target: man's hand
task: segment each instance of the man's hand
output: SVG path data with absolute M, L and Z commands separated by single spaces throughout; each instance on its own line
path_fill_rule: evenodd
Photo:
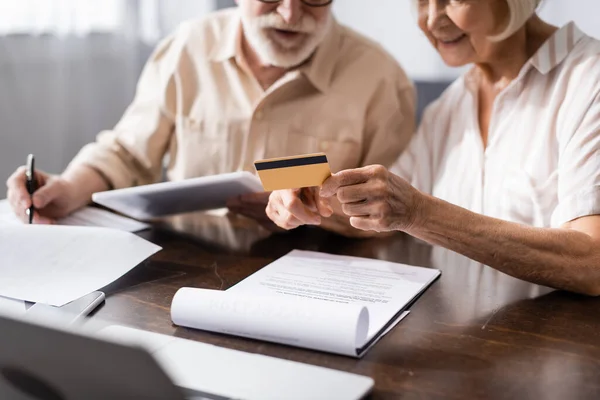
M 242 215 L 248 218 L 255 220 L 269 230 L 276 230 L 277 228 L 268 217 L 265 211 L 269 200 L 270 192 L 266 192 L 262 193 L 253 193 L 240 196 L 231 199 L 227 202 L 227 206 L 230 211 L 236 214 Z
M 302 225 L 321 225 L 321 217 L 330 217 L 333 212 L 331 206 L 327 200 L 320 198 L 318 188 L 309 188 L 275 191 L 271 193 L 266 211 L 269 218 L 278 226 L 284 229 L 288 230 L 296 228 Z
M 14 212 L 24 223 L 28 218 L 26 213 L 32 204 L 32 199 L 35 210 L 33 218 L 33 222 L 39 224 L 50 224 L 55 222 L 55 220 L 66 216 L 78 207 L 74 198 L 75 189 L 72 183 L 58 176 L 50 175 L 39 170 L 35 170 L 35 177 L 37 189 L 31 197 L 26 188 L 26 167 L 19 167 L 6 182 L 8 190 L 8 200 Z

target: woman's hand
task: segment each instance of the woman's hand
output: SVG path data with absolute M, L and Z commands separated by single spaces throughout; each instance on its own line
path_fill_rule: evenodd
M 325 198 L 335 196 L 342 205 L 343 212 L 350 217 L 350 222 L 353 227 L 363 230 L 380 232 L 397 231 L 407 231 L 416 224 L 418 224 L 420 219 L 421 205 L 424 200 L 424 195 L 403 179 L 391 173 L 384 166 L 376 165 L 350 170 L 345 170 L 333 175 L 322 186 L 320 195 Z

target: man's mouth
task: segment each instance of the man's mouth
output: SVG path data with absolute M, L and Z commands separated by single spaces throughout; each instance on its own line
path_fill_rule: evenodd
M 302 35 L 302 33 L 301 32 L 288 30 L 282 29 L 273 28 L 273 32 L 274 32 L 279 36 L 283 38 L 290 39 L 294 39 Z

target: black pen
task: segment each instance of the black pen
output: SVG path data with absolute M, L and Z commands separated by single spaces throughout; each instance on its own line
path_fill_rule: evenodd
M 35 178 L 35 173 L 34 169 L 35 165 L 34 156 L 30 153 L 27 159 L 26 182 L 27 191 L 30 195 L 31 199 L 31 205 L 27 211 L 29 218 L 29 224 L 32 224 L 33 220 L 34 211 L 33 200 L 33 194 L 36 189 Z

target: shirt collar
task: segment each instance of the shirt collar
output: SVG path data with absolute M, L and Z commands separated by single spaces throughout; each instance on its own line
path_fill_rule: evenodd
M 329 88 L 331 83 L 334 70 L 338 59 L 342 34 L 341 32 L 342 28 L 334 18 L 328 32 L 321 43 L 316 50 L 311 59 L 299 69 L 313 85 L 317 89 L 322 92 L 326 92 Z
M 575 48 L 579 41 L 585 37 L 585 34 L 576 26 L 574 22 L 570 22 L 554 33 L 538 50 L 530 60 L 530 64 L 534 67 L 541 73 L 545 75 L 561 64 Z
M 298 69 L 319 91 L 324 92 L 329 88 L 338 55 L 341 37 L 341 27 L 336 20 L 332 18 L 332 22 L 330 27 L 322 42 L 317 48 L 312 57 Z M 223 34 L 222 38 L 210 54 L 209 59 L 214 62 L 224 62 L 228 60 L 240 58 L 241 54 L 242 27 L 240 14 L 236 13 L 234 18 L 228 20 L 223 30 Z
M 241 18 L 239 12 L 235 12 L 233 17 L 227 20 L 222 31 L 222 36 L 220 40 L 216 42 L 215 47 L 209 55 L 209 59 L 214 62 L 224 62 L 236 57 L 239 54 L 241 54 L 241 32 L 242 34 Z
M 586 36 L 575 24 L 574 22 L 570 22 L 555 32 L 538 50 L 523 67 L 515 80 L 519 80 L 532 68 L 537 69 L 541 74 L 546 75 L 561 64 L 574 49 L 579 42 Z M 464 75 L 464 82 L 468 90 L 472 92 L 478 91 L 477 90 L 480 77 L 477 68 L 473 68 Z

